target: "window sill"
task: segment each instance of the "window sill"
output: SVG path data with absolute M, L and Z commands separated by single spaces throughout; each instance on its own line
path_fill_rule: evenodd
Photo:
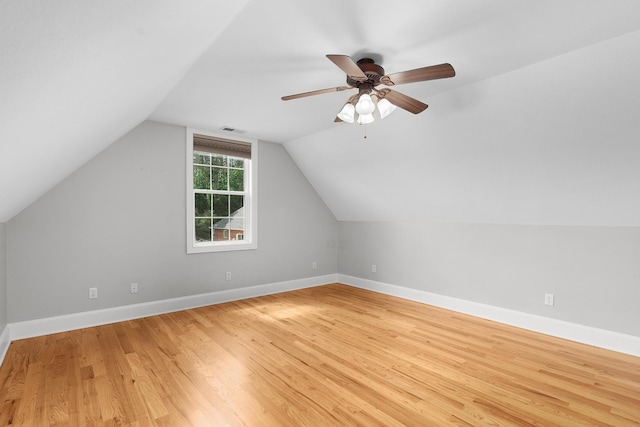
M 187 254 L 198 253 L 225 252 L 231 251 L 250 250 L 257 249 L 257 244 L 253 243 L 243 242 L 245 243 L 235 243 L 213 244 L 208 244 L 194 245 L 187 248 Z

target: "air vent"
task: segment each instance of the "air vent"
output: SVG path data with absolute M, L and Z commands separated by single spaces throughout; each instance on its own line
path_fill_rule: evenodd
M 219 129 L 226 132 L 240 133 L 244 133 L 246 131 L 241 130 L 228 126 L 223 126 L 223 127 Z

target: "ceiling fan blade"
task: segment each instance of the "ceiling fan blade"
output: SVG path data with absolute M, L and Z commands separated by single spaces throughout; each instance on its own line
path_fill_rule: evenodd
M 379 91 L 383 98 L 387 99 L 390 102 L 396 106 L 412 113 L 417 114 L 425 110 L 429 106 L 420 101 L 396 91 L 389 89 L 384 89 Z
M 287 100 L 291 100 L 310 96 L 322 94 L 342 91 L 350 89 L 354 89 L 350 86 L 341 86 L 337 87 L 317 90 L 285 96 L 280 98 L 285 101 Z
M 365 81 L 369 78 L 366 75 L 352 59 L 352 58 L 346 55 L 341 55 L 329 54 L 325 56 L 332 61 L 336 65 L 346 73 L 352 80 L 357 81 Z
M 402 72 L 394 73 L 389 75 L 383 76 L 380 80 L 381 83 L 389 86 L 400 84 L 417 82 L 454 77 L 455 75 L 455 70 L 450 64 L 445 63 L 443 64 L 435 65 Z

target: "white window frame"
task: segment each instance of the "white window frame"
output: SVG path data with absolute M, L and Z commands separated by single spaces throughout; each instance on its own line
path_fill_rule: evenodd
M 258 152 L 258 141 L 254 139 L 234 137 L 205 130 L 187 128 L 186 137 L 186 227 L 187 254 L 257 249 L 257 188 Z M 238 240 L 203 242 L 197 242 L 195 238 L 195 227 L 194 223 L 195 215 L 195 192 L 193 188 L 193 146 L 194 134 L 207 136 L 251 144 L 251 158 L 245 161 L 245 184 L 248 184 L 244 201 L 245 228 L 243 232 L 244 240 Z

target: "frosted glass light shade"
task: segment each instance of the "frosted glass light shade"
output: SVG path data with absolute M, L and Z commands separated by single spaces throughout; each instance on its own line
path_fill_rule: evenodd
M 368 124 L 373 122 L 374 120 L 374 118 L 372 114 L 360 114 L 358 117 L 357 123 L 360 124 Z
M 343 122 L 352 123 L 354 122 L 355 112 L 355 108 L 351 103 L 347 103 L 343 108 L 337 115 L 337 117 L 341 119 Z
M 380 115 L 380 118 L 383 119 L 393 112 L 397 107 L 391 103 L 391 102 L 386 99 L 382 98 L 377 104 Z
M 359 115 L 368 115 L 372 114 L 375 109 L 375 105 L 369 94 L 366 94 L 361 95 L 357 104 L 356 103 L 355 109 Z

